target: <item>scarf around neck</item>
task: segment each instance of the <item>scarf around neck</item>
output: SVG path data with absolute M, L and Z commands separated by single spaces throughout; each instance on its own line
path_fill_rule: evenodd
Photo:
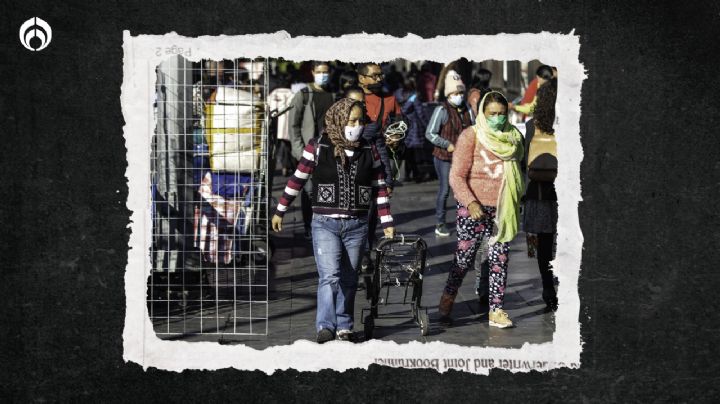
M 345 136 L 345 126 L 347 125 L 351 110 L 356 105 L 361 106 L 361 102 L 348 98 L 343 98 L 334 103 L 327 111 L 325 117 L 325 131 L 334 147 L 334 156 L 339 157 L 344 167 L 346 160 L 346 156 L 343 149 L 353 149 L 359 146 L 359 142 L 349 142 Z
M 503 174 L 501 186 L 496 206 L 495 229 L 494 233 L 490 240 L 490 245 L 499 242 L 510 242 L 517 234 L 519 227 L 519 203 L 524 187 L 519 162 L 523 157 L 524 153 L 523 138 L 519 130 L 507 121 L 499 132 L 491 129 L 483 112 L 487 96 L 492 93 L 502 94 L 495 91 L 491 91 L 483 97 L 479 107 L 475 125 L 473 127 L 478 142 L 503 161 Z

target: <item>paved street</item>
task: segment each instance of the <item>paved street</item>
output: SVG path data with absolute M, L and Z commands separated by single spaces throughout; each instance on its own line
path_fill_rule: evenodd
M 430 181 L 421 184 L 407 183 L 397 188 L 392 199 L 392 210 L 398 233 L 420 234 L 428 244 L 428 259 L 424 279 L 422 304 L 428 308 L 431 323 L 429 335 L 421 337 L 420 329 L 409 317 L 409 305 L 380 306 L 380 318 L 376 320 L 374 338 L 404 342 L 413 340 L 426 341 L 441 341 L 463 345 L 505 347 L 519 347 L 525 343 L 541 343 L 551 340 L 554 329 L 553 314 L 542 313 L 541 285 L 536 260 L 527 257 L 524 233 L 520 233 L 512 243 L 505 308 L 517 326 L 512 329 L 498 329 L 487 325 L 487 317 L 478 315 L 478 304 L 474 289 L 474 272 L 469 272 L 460 290 L 453 312 L 454 327 L 444 328 L 437 324 L 437 307 L 456 242 L 454 230 L 449 237 L 437 238 L 434 234 L 434 203 L 438 181 Z M 256 348 L 288 344 L 300 339 L 315 339 L 314 321 L 316 301 L 317 275 L 310 241 L 304 240 L 299 200 L 295 200 L 285 217 L 283 233 L 273 235 L 276 248 L 269 271 L 268 336 L 239 336 L 224 334 L 221 341 L 229 343 L 243 343 Z M 369 304 L 362 289 L 356 299 L 356 339 L 362 340 L 361 309 Z M 272 195 L 278 199 L 288 178 L 277 176 Z M 220 340 L 219 335 L 185 335 L 182 340 Z M 389 302 L 402 300 L 402 288 L 392 287 Z M 448 212 L 448 221 L 455 218 L 454 200 L 451 195 L 448 203 L 454 207 Z M 397 315 L 391 318 L 383 318 L 384 314 Z M 255 323 L 263 328 L 265 323 Z

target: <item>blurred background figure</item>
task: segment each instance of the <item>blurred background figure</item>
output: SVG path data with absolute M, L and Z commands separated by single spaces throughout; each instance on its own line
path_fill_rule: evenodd
M 475 116 L 478 114 L 478 107 L 481 99 L 487 92 L 491 91 L 490 84 L 492 77 L 492 72 L 484 68 L 480 68 L 474 75 L 470 90 L 468 92 L 468 102 Z
M 270 168 L 271 172 L 275 170 L 276 158 L 280 162 L 283 178 L 295 170 L 295 163 L 291 151 L 289 125 L 289 111 L 290 103 L 294 94 L 286 82 L 281 82 L 278 87 L 272 90 L 268 96 L 268 107 L 271 112 L 271 134 L 274 134 L 276 155 L 270 160 L 273 164 Z
M 444 237 L 450 234 L 446 224 L 447 201 L 450 189 L 449 178 L 453 152 L 455 148 L 455 144 L 461 132 L 474 123 L 473 113 L 465 99 L 465 93 L 466 87 L 458 73 L 453 70 L 448 70 L 445 74 L 443 89 L 444 100 L 435 109 L 426 130 L 426 137 L 435 147 L 433 151 L 435 170 L 440 182 L 436 202 L 436 219 L 435 234 L 440 237 Z
M 330 76 L 330 68 L 328 63 L 323 61 L 315 61 L 310 65 L 312 81 L 307 87 L 303 88 L 294 95 L 291 102 L 292 108 L 289 112 L 291 151 L 295 160 L 300 161 L 303 156 L 303 150 L 310 140 L 316 138 L 322 132 L 326 112 L 334 102 L 334 95 L 327 90 Z M 312 212 L 311 202 L 312 198 L 312 181 L 307 181 L 301 193 L 301 206 L 303 217 L 305 238 L 309 240 L 312 236 L 311 228 Z
M 338 84 L 337 95 L 341 96 L 345 95 L 349 89 L 354 88 L 359 88 L 358 75 L 354 70 L 343 70 L 338 76 Z
M 536 92 L 538 88 L 554 78 L 554 73 L 552 67 L 547 65 L 541 65 L 536 72 L 536 76 L 529 86 L 523 99 L 527 98 L 527 92 Z M 532 100 L 528 103 L 523 103 L 519 105 L 509 104 L 510 109 L 528 116 L 532 115 L 534 111 L 537 97 L 533 94 Z M 536 84 L 532 90 L 531 88 L 534 81 Z
M 437 76 L 432 73 L 431 68 L 431 63 L 426 62 L 421 65 L 420 72 L 418 76 L 417 82 L 418 88 L 418 93 L 422 102 L 430 102 L 434 100 L 434 94 L 437 80 Z
M 416 79 L 411 76 L 404 80 L 402 87 L 395 91 L 395 96 L 402 108 L 402 113 L 406 120 L 408 127 L 404 141 L 406 146 L 400 176 L 400 182 L 412 181 L 419 182 L 425 178 L 425 172 L 421 169 L 424 147 L 426 141 L 425 136 L 425 132 L 430 118 L 426 114 L 416 87 Z
M 391 63 L 388 67 L 388 73 L 386 74 L 385 81 L 386 88 L 389 93 L 393 93 L 403 85 L 404 79 L 404 75 L 397 71 L 397 66 Z

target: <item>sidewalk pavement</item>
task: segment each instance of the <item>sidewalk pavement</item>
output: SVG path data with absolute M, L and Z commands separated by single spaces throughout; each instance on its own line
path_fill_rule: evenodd
M 452 193 L 448 201 L 448 221 L 452 231 L 449 237 L 436 237 L 434 233 L 434 207 L 438 181 L 420 183 L 408 183 L 396 188 L 391 201 L 391 205 L 397 233 L 418 234 L 428 243 L 427 267 L 424 276 L 422 303 L 428 310 L 431 322 L 429 335 L 421 337 L 420 329 L 409 316 L 410 305 L 381 306 L 379 310 L 381 317 L 375 321 L 374 338 L 401 343 L 411 341 L 440 341 L 468 346 L 519 347 L 526 343 L 540 343 L 551 341 L 555 327 L 553 314 L 543 314 L 544 303 L 541 298 L 542 288 L 536 260 L 527 256 L 525 234 L 521 232 L 511 244 L 505 307 L 516 327 L 507 330 L 488 326 L 487 316 L 479 317 L 477 296 L 474 291 L 475 275 L 472 271 L 468 273 L 459 292 L 453 312 L 454 324 L 449 328 L 442 328 L 437 322 L 437 305 L 445 282 L 456 244 L 456 235 L 454 231 L 455 205 Z M 269 272 L 268 334 L 264 336 L 223 336 L 223 342 L 244 344 L 261 350 L 269 346 L 290 344 L 299 339 L 315 340 L 316 334 L 315 326 L 317 275 L 310 241 L 304 239 L 300 203 L 297 199 L 286 213 L 282 233 L 273 233 L 275 248 Z M 357 292 L 355 309 L 356 339 L 363 340 L 361 309 L 369 306 L 363 289 Z M 272 196 L 279 200 L 288 177 L 276 176 Z M 187 341 L 198 340 L 218 340 L 217 336 L 199 336 L 182 338 Z M 390 301 L 395 296 L 402 300 L 402 287 L 391 291 Z M 383 314 L 406 314 L 406 317 L 381 318 Z

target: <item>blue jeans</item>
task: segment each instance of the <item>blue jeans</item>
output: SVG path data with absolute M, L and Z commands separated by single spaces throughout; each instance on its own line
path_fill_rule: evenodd
M 318 331 L 324 328 L 334 331 L 341 330 L 352 330 L 354 323 L 354 303 L 358 280 L 358 270 L 361 254 L 367 238 L 368 223 L 366 218 L 335 219 L 313 213 L 312 224 L 313 249 L 319 276 L 319 282 L 317 294 L 317 304 L 316 327 Z
M 451 164 L 451 161 L 440 160 L 436 157 L 433 158 L 436 172 L 440 183 L 436 201 L 436 224 L 446 224 L 446 205 L 449 194 L 449 176 Z

